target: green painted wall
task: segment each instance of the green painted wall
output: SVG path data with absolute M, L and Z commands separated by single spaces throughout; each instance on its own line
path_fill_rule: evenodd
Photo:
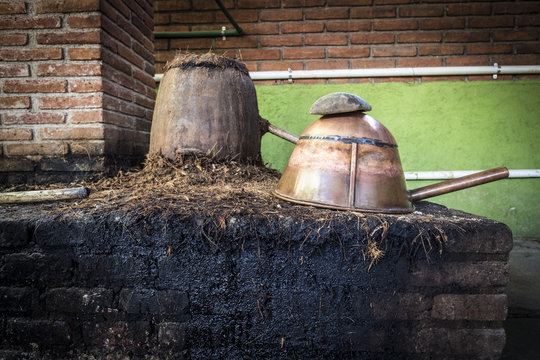
M 483 82 L 379 83 L 375 84 L 260 85 L 256 87 L 261 115 L 277 126 L 298 134 L 318 117 L 309 114 L 310 105 L 320 97 L 332 92 L 341 91 L 357 94 L 374 107 L 370 114 L 385 125 L 395 137 L 398 145 L 404 171 L 451 170 L 471 170 L 492 168 L 504 165 L 511 169 L 540 169 L 540 81 L 506 81 L 494 80 Z M 507 179 L 454 193 L 436 197 L 428 200 L 453 208 L 485 216 L 505 223 L 510 226 L 515 236 L 540 237 L 540 178 L 530 179 Z M 264 162 L 271 167 L 283 171 L 294 146 L 270 134 L 265 134 L 262 143 L 262 153 Z M 409 181 L 407 186 L 412 189 L 434 182 Z

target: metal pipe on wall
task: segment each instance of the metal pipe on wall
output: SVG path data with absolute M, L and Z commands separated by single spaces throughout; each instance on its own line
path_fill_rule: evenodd
M 481 170 L 461 171 L 448 171 L 423 171 L 405 172 L 405 180 L 444 180 L 457 178 L 470 175 L 478 172 Z M 509 174 L 508 178 L 540 178 L 540 169 L 517 169 L 513 170 L 509 170 Z
M 502 66 L 495 65 L 493 66 L 474 66 L 452 67 L 435 67 L 383 68 L 361 69 L 310 70 L 267 71 L 250 72 L 250 77 L 254 80 L 291 80 L 298 79 L 337 78 L 379 77 L 401 77 L 430 76 L 483 75 L 524 74 L 540 74 L 540 66 L 536 65 Z M 163 74 L 156 74 L 154 78 L 157 83 L 161 80 Z

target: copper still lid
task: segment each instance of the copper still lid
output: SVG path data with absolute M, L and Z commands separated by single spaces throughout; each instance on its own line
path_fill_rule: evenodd
M 364 112 L 371 110 L 371 106 L 357 95 L 344 93 L 334 93 L 325 96 L 316 101 L 310 110 L 312 114 L 324 115 L 304 130 L 300 137 L 274 193 L 278 197 L 293 202 L 329 208 L 364 211 L 396 213 L 407 213 L 413 210 L 407 189 L 395 139 L 384 125 Z

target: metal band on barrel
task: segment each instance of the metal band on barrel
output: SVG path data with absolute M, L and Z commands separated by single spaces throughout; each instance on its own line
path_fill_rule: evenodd
M 299 140 L 322 140 L 337 141 L 342 142 L 346 144 L 350 144 L 354 143 L 362 145 L 371 145 L 381 147 L 388 147 L 395 148 L 399 147 L 396 144 L 388 143 L 381 141 L 381 140 L 363 137 L 359 138 L 360 137 L 344 137 L 336 135 L 323 136 L 311 135 L 303 135 L 299 137 Z

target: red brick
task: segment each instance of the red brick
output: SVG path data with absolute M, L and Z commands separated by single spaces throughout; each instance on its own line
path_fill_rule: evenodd
M 169 48 L 169 39 L 156 39 L 154 42 L 154 47 L 156 51 L 159 50 L 168 50 Z
M 371 33 L 350 34 L 350 39 L 352 44 L 385 44 L 394 43 L 394 34 L 392 33 L 371 32 Z
M 168 13 L 164 14 L 163 14 L 159 13 L 161 14 L 156 14 L 154 17 L 154 25 L 166 25 L 170 23 L 170 16 Z
M 259 9 L 270 8 L 276 8 L 281 6 L 281 1 L 279 0 L 238 0 L 238 8 L 255 8 Z
M 347 35 L 321 34 L 305 34 L 305 45 L 346 45 L 348 42 Z
M 62 49 L 58 48 L 24 48 L 22 49 L 6 49 L 0 50 L 0 60 L 7 61 L 21 61 L 44 60 L 58 60 L 62 59 Z
M 306 7 L 319 6 L 323 6 L 326 4 L 326 0 L 282 0 L 282 6 L 286 8 L 289 7 Z
M 423 43 L 434 42 L 439 43 L 442 39 L 442 34 L 438 32 L 406 32 L 402 33 L 397 33 L 397 43 Z
M 14 128 L 0 128 L 0 141 L 12 141 L 27 140 L 31 140 L 33 137 L 32 130 L 30 129 Z
M 395 67 L 396 63 L 396 60 L 392 59 L 361 59 L 357 60 L 351 60 L 351 65 L 353 69 L 358 68 L 391 68 Z
M 400 30 L 414 30 L 418 29 L 418 21 L 411 19 L 375 19 L 373 22 L 373 29 L 377 31 Z
M 370 51 L 369 47 L 358 47 L 360 46 L 355 47 L 349 46 L 351 47 L 332 47 L 327 50 L 329 58 L 352 58 L 369 57 Z
M 77 12 L 81 12 L 96 11 L 100 9 L 100 0 L 40 0 L 35 3 L 35 8 L 37 13 L 60 13 Z
M 414 2 L 414 0 L 374 0 L 374 5 L 380 5 L 397 4 L 409 4 Z M 428 2 L 430 1 L 426 1 L 424 2 Z
M 278 34 L 279 32 L 279 24 L 277 23 L 254 23 L 252 24 L 242 24 L 242 28 L 246 34 L 251 35 L 259 34 L 263 35 Z
M 82 155 L 89 156 L 100 155 L 104 154 L 105 150 L 105 146 L 104 141 L 86 141 L 76 140 L 78 141 L 69 142 L 70 153 L 74 155 Z
M 68 23 L 71 28 L 99 28 L 101 24 L 101 15 L 92 14 L 88 15 L 86 14 L 84 15 L 70 15 L 68 19 Z
M 265 62 L 261 64 L 261 68 L 260 71 L 288 71 L 289 68 L 293 70 L 303 70 L 303 62 L 291 62 L 281 61 L 279 62 Z
M 68 153 L 69 149 L 67 144 L 57 142 L 41 143 L 37 143 L 34 142 L 30 143 L 5 144 L 5 152 L 7 156 L 35 155 L 64 155 Z
M 36 38 L 38 44 L 100 44 L 100 31 L 89 31 L 87 32 L 67 32 L 57 33 L 59 32 L 51 33 L 41 33 L 37 34 Z
M 15 14 L 22 14 L 26 13 L 26 11 L 25 2 L 17 2 L 9 1 L 7 2 L 3 1 L 1 2 L 0 3 L 0 15 Z
M 454 82 L 458 82 L 458 81 L 462 82 L 467 80 L 467 77 L 463 76 L 449 76 L 435 75 L 433 76 L 424 76 L 420 77 L 421 81 L 424 82 L 439 82 L 443 81 L 450 82 L 450 81 Z
M 32 140 L 32 130 L 30 129 L 7 129 L 3 128 L 1 129 L 0 130 L 0 141 L 7 141 L 28 140 Z
M 540 5 L 536 2 L 516 2 L 511 4 L 507 3 L 493 3 L 493 10 L 495 15 L 502 14 L 531 14 L 540 12 Z
M 327 31 L 332 32 L 348 32 L 363 31 L 367 31 L 371 30 L 371 20 L 346 20 L 344 21 L 331 21 L 327 22 L 326 27 Z
M 15 64 L 13 65 L 0 65 L 0 77 L 4 78 L 9 77 L 25 77 L 29 76 L 29 68 L 27 64 Z
M 471 57 L 466 57 L 460 56 L 462 57 L 450 58 L 446 59 L 446 66 L 485 66 L 490 65 L 489 58 L 487 57 L 477 57 L 479 56 Z
M 283 59 L 310 59 L 325 58 L 325 48 L 284 48 L 283 51 Z
M 241 59 L 246 60 L 275 60 L 280 59 L 280 49 L 243 49 L 240 51 Z
M 519 27 L 534 26 L 540 26 L 540 15 L 529 15 L 525 16 L 520 16 L 516 17 L 517 26 Z
M 8 17 L 0 18 L 0 29 L 34 29 L 55 28 L 59 28 L 61 25 L 60 17 L 56 16 L 16 16 L 12 17 Z
M 66 109 L 86 107 L 97 107 L 101 106 L 102 102 L 102 95 L 70 95 L 67 96 L 42 97 L 38 99 L 38 105 L 39 109 Z
M 155 105 L 155 102 L 153 98 L 152 99 L 148 98 L 145 96 L 135 93 L 134 96 L 134 103 L 141 106 L 149 109 L 153 109 Z
M 431 56 L 452 55 L 462 55 L 464 52 L 464 45 L 446 45 L 441 44 L 437 45 L 419 45 L 419 56 Z
M 6 172 L 25 171 L 35 171 L 35 165 L 33 161 L 28 159 L 22 158 L 12 158 L 14 159 L 6 158 L 0 158 L 0 171 Z
M 103 92 L 107 94 L 112 95 L 118 98 L 127 100 L 128 101 L 132 101 L 133 97 L 133 92 L 129 89 L 118 84 L 114 82 L 106 80 L 104 80 L 102 85 L 103 87 Z
M 139 117 L 144 117 L 145 113 L 145 109 L 142 107 L 136 105 L 131 102 L 124 101 L 120 99 L 115 98 L 104 93 L 103 102 L 103 108 L 109 110 Z
M 444 8 L 440 5 L 412 5 L 410 6 L 403 6 L 399 8 L 399 16 L 402 17 L 442 17 L 444 13 Z
M 510 27 L 514 27 L 514 18 L 511 16 L 487 16 L 485 17 L 473 17 L 469 18 L 468 23 L 469 28 L 493 28 Z
M 416 47 L 412 46 L 408 46 L 402 45 L 392 46 L 383 45 L 379 46 L 373 46 L 372 51 L 374 57 L 398 56 L 416 56 L 416 51 L 417 53 Z
M 458 31 L 456 32 L 448 32 L 445 38 L 445 42 L 450 43 L 458 43 L 479 42 L 490 42 L 490 35 L 489 31 Z
M 171 13 L 171 23 L 179 23 L 183 24 L 187 23 L 192 24 L 197 23 L 202 24 L 215 23 L 215 12 L 189 12 L 187 13 Z
M 468 44 L 467 47 L 467 54 L 477 55 L 478 54 L 497 54 L 512 53 L 512 44 Z
M 102 126 L 96 127 L 67 127 L 62 127 L 39 128 L 39 133 L 40 139 L 47 140 L 64 140 L 87 139 L 104 139 L 104 130 Z
M 33 93 L 56 92 L 66 92 L 66 85 L 64 80 L 5 80 L 3 87 L 3 91 L 7 93 Z
M 23 34 L 20 33 L 16 34 L 3 34 L 0 38 L 0 46 L 19 46 L 26 45 L 27 43 L 28 38 L 26 34 Z
M 30 97 L 24 96 L 11 96 L 7 97 L 0 97 L 0 109 L 22 109 L 29 108 L 30 106 Z
M 63 113 L 45 112 L 32 112 L 28 113 L 9 113 L 4 115 L 2 120 L 4 124 L 59 124 L 65 122 L 65 116 Z
M 538 30 L 500 30 L 502 31 L 494 30 L 493 33 L 493 41 L 511 41 L 516 42 L 523 41 L 538 40 Z
M 212 0 L 198 0 L 193 3 L 193 9 L 196 10 L 215 10 L 220 9 L 216 2 Z M 223 5 L 227 8 L 228 8 L 234 7 L 234 3 L 233 0 L 226 0 L 228 1 L 223 1 Z
M 281 26 L 282 33 L 313 33 L 322 32 L 324 29 L 324 23 L 320 22 L 290 22 L 288 23 L 282 23 Z
M 502 321 L 506 319 L 507 311 L 507 298 L 506 294 L 488 294 L 484 295 L 456 294 L 442 294 L 435 296 L 432 311 L 432 317 L 437 319 L 448 320 L 467 320 L 490 321 Z
M 213 38 L 184 38 L 180 39 L 170 39 L 170 49 L 181 49 L 185 50 L 198 49 L 203 49 L 210 50 L 213 46 Z
M 144 65 L 144 60 L 130 49 L 129 49 L 123 45 L 119 44 L 118 47 L 118 55 L 119 55 L 133 65 L 134 65 L 139 68 L 142 69 Z
M 517 54 L 540 54 L 540 43 L 536 42 L 532 42 L 534 43 L 524 43 L 516 44 L 516 50 Z M 507 51 L 499 51 L 502 53 L 507 53 Z
M 68 64 L 70 63 L 63 64 L 37 64 L 36 69 L 36 75 L 39 76 L 97 76 L 101 75 L 101 64 Z
M 189 1 L 168 0 L 170 1 L 154 1 L 154 11 L 157 12 L 165 12 L 183 10 L 187 10 L 191 8 L 191 5 Z
M 156 83 L 152 75 L 138 69 L 134 69 L 133 72 L 133 78 L 138 80 L 147 86 L 152 88 L 152 92 L 155 87 L 156 87 Z
M 275 35 L 271 36 L 260 36 L 260 43 L 262 47 L 288 46 L 301 46 L 303 43 L 303 39 L 302 35 Z
M 351 9 L 351 18 L 373 19 L 384 18 L 392 18 L 396 17 L 396 7 L 392 6 L 377 6 L 375 7 L 372 6 L 368 7 L 356 7 Z
M 441 58 L 401 58 L 403 59 L 398 59 L 398 67 L 434 67 L 443 66 L 443 63 Z
M 215 41 L 215 48 L 256 48 L 258 45 L 257 37 L 253 36 L 243 36 L 239 37 L 227 37 L 226 40 L 222 40 L 222 38 L 217 38 Z
M 491 15 L 491 3 L 461 3 L 459 4 L 450 4 L 446 6 L 446 16 L 455 16 L 476 15 Z
M 304 10 L 305 20 L 316 20 L 339 19 L 345 19 L 349 17 L 349 8 L 323 8 L 319 9 L 308 9 Z
M 74 110 L 69 113 L 70 118 L 70 122 L 75 124 L 84 123 L 98 123 L 102 122 L 103 118 L 102 110 Z
M 372 5 L 372 0 L 328 0 L 328 6 L 357 6 L 368 5 Z
M 74 79 L 68 81 L 69 87 L 70 92 L 95 92 L 102 91 L 102 83 L 101 79 L 90 79 Z
M 257 22 L 259 17 L 258 10 L 229 10 L 230 14 L 240 25 L 242 28 L 243 24 L 241 23 Z M 228 18 L 222 12 L 216 13 L 216 22 L 229 22 Z
M 101 55 L 100 50 L 99 48 L 95 48 L 85 47 L 83 48 L 69 48 L 67 49 L 68 57 L 70 60 L 97 60 L 101 59 Z
M 421 26 L 419 27 L 423 30 L 428 30 L 451 29 L 465 29 L 465 18 L 439 18 L 437 19 L 424 19 L 420 20 Z
M 134 120 L 133 117 L 123 114 L 118 113 L 113 111 L 104 111 L 103 118 L 105 123 L 108 124 L 114 125 L 125 128 L 133 128 L 134 124 Z
M 260 15 L 260 21 L 288 21 L 303 20 L 303 14 L 301 9 L 280 9 L 278 10 L 261 10 Z
M 102 17 L 102 28 L 105 32 L 104 36 L 108 35 L 114 37 L 122 43 L 130 47 L 131 45 L 132 37 L 129 35 L 121 28 L 106 17 Z
M 319 61 L 307 61 L 306 64 L 306 69 L 309 70 L 313 70 L 334 69 L 348 69 L 349 67 L 349 61 L 347 60 L 321 60 Z

